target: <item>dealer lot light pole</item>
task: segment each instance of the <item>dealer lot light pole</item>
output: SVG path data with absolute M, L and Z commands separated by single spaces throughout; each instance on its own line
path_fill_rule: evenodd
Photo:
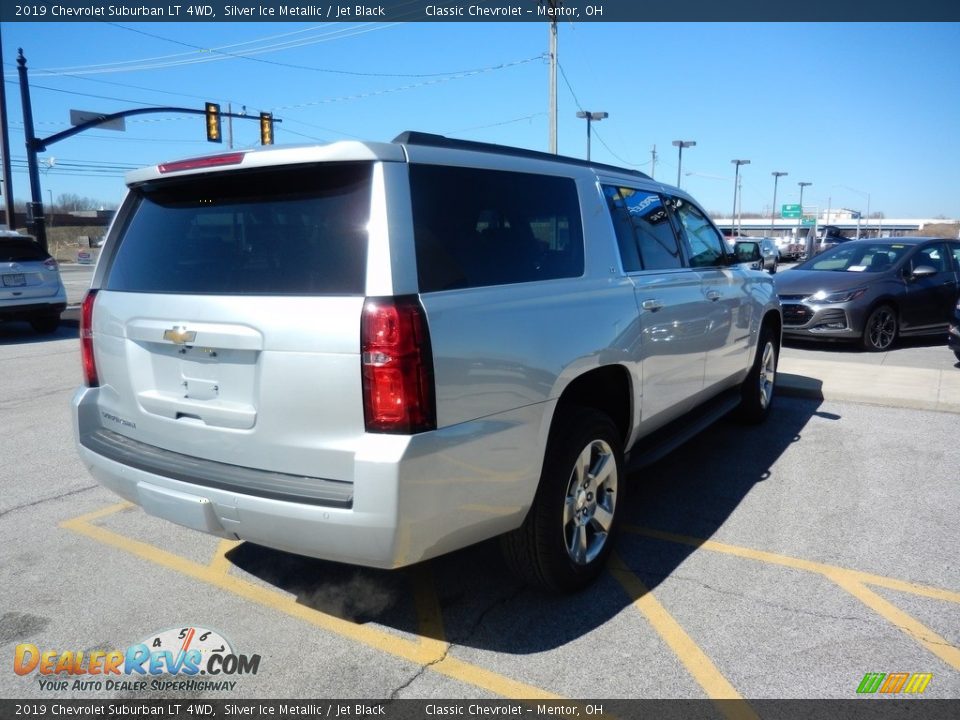
M 681 182 L 682 152 L 684 148 L 687 148 L 696 146 L 696 141 L 672 140 L 672 145 L 678 148 L 678 159 L 677 182 L 677 186 L 679 189 Z
M 591 123 L 594 121 L 599 121 L 609 117 L 609 113 L 605 112 L 578 111 L 575 115 L 579 118 L 587 120 L 587 153 L 586 157 L 587 161 L 590 161 L 591 155 Z
M 735 164 L 734 199 L 733 204 L 733 208 L 731 216 L 731 236 L 733 236 L 737 207 L 739 175 L 739 169 L 741 165 L 751 164 L 749 159 L 732 159 L 731 163 Z
M 777 186 L 779 177 L 788 175 L 788 172 L 778 171 L 774 171 L 771 173 L 774 177 L 775 181 L 774 185 L 773 202 L 771 210 L 771 221 L 770 236 L 774 237 L 775 227 L 776 206 Z M 801 210 L 801 216 L 802 214 L 802 208 Z

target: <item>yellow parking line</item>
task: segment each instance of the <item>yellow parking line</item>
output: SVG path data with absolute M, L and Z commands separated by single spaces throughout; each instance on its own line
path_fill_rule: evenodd
M 73 523 L 87 523 L 116 513 L 126 509 L 134 507 L 133 503 L 126 501 L 122 501 L 91 512 L 80 516 L 67 521 Z M 61 526 L 65 526 L 65 523 L 61 523 Z
M 635 534 L 763 562 L 803 570 L 822 575 L 837 584 L 931 652 L 960 671 L 960 650 L 938 634 L 869 589 L 867 584 L 934 599 L 960 604 L 960 593 L 864 572 L 744 547 L 634 526 L 625 526 L 625 530 Z
M 960 650 L 950 645 L 944 638 L 860 583 L 843 576 L 829 576 L 828 577 L 867 606 L 896 626 L 928 650 L 957 670 L 960 670 Z
M 225 557 L 231 550 L 240 545 L 240 541 L 224 539 L 221 540 L 209 565 L 210 570 L 215 573 L 221 575 L 226 575 L 233 564 Z
M 438 662 L 436 643 L 413 642 L 370 626 L 356 624 L 324 613 L 299 603 L 292 595 L 259 586 L 237 577 L 222 573 L 213 567 L 197 563 L 144 542 L 127 537 L 93 524 L 90 520 L 104 517 L 130 505 L 123 503 L 62 522 L 60 526 L 108 546 L 126 552 L 199 581 L 227 590 L 247 600 L 286 614 L 327 631 L 366 645 L 371 648 L 430 669 L 456 680 L 471 684 L 500 696 L 522 699 L 561 699 L 561 697 L 443 654 Z
M 435 589 L 431 572 L 427 564 L 422 563 L 413 567 L 410 572 L 414 585 L 414 597 L 420 646 L 426 654 L 433 655 L 436 661 L 442 659 L 450 647 L 445 638 L 445 632 L 442 615 Z
M 635 526 L 627 525 L 622 529 L 630 533 L 679 544 L 687 545 L 767 563 L 780 565 L 833 577 L 845 577 L 849 580 L 890 589 L 939 600 L 960 604 L 960 592 L 908 582 L 888 577 L 831 565 L 725 543 Z
M 710 659 L 657 600 L 642 581 L 629 569 L 618 555 L 614 552 L 609 565 L 611 573 L 618 580 L 632 600 L 633 604 L 647 619 L 656 631 L 712 700 L 742 700 L 742 697 L 720 672 Z M 718 703 L 717 707 L 726 717 L 742 719 L 757 717 L 747 703 Z

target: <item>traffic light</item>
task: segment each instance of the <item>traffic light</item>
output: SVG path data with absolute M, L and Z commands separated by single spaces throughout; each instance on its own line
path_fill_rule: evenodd
M 260 112 L 260 137 L 262 145 L 270 145 L 274 144 L 273 125 L 273 117 L 272 113 Z
M 208 141 L 220 143 L 222 140 L 220 108 L 219 104 L 207 102 L 205 106 L 206 132 Z

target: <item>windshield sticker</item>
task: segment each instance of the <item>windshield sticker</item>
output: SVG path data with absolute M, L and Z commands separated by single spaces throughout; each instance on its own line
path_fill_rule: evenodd
M 854 272 L 864 272 L 868 268 L 864 265 L 853 265 L 849 267 L 848 266 L 847 271 Z

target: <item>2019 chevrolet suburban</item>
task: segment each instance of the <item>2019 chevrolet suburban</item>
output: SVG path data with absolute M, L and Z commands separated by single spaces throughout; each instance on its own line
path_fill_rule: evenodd
M 129 191 L 110 229 L 82 311 L 81 344 L 85 382 L 72 401 L 79 454 L 98 481 L 152 514 L 212 534 L 335 561 L 385 568 L 404 566 L 500 535 L 508 563 L 524 577 L 547 588 L 570 590 L 585 586 L 603 567 L 625 504 L 626 460 L 639 461 L 687 437 L 693 416 L 711 419 L 737 406 L 747 420 L 763 420 L 772 400 L 782 321 L 771 278 L 742 264 L 760 258 L 755 245 L 729 252 L 718 230 L 691 197 L 637 172 L 530 151 L 407 132 L 390 143 L 353 142 L 235 152 L 157 165 L 127 175 Z

